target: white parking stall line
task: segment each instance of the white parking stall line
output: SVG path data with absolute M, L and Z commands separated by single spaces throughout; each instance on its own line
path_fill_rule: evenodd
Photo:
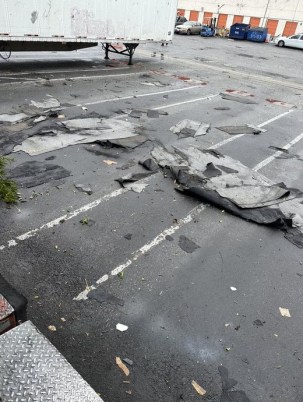
M 66 70 L 56 70 L 46 71 L 48 70 L 36 71 L 34 70 L 30 72 L 21 72 L 2 74 L 0 78 L 4 78 L 8 79 L 8 77 L 19 76 L 22 76 L 36 74 L 52 74 L 71 73 L 75 71 L 75 70 L 71 68 L 72 69 Z M 79 69 L 77 68 L 76 72 L 96 72 L 103 71 L 130 70 L 130 68 L 128 67 L 115 67 L 113 68 L 97 68 L 83 69 Z
M 201 88 L 203 87 L 200 85 L 194 85 L 196 86 L 184 87 L 180 88 L 161 91 L 134 95 L 127 96 L 121 97 L 116 97 L 114 98 L 101 100 L 93 102 L 86 103 L 83 105 L 87 106 L 101 104 L 109 102 L 120 101 L 132 99 L 136 98 L 140 98 L 144 97 L 161 95 L 166 94 L 183 91 L 191 90 Z
M 152 240 L 148 243 L 143 246 L 133 253 L 132 257 L 96 281 L 95 285 L 87 286 L 86 289 L 73 299 L 78 301 L 87 299 L 87 296 L 90 291 L 95 289 L 103 283 L 107 281 L 111 277 L 116 276 L 123 271 L 148 252 L 152 249 L 157 246 L 165 240 L 167 235 L 172 235 L 182 227 L 188 223 L 192 222 L 193 218 L 199 214 L 206 209 L 206 205 L 201 204 L 193 209 L 187 216 L 179 220 L 177 224 L 175 224 L 164 230 L 160 233 Z
M 165 109 L 182 105 L 187 104 L 193 103 L 204 100 L 210 100 L 213 98 L 218 96 L 220 94 L 212 94 L 203 97 L 190 100 L 185 101 L 172 104 L 158 107 L 152 108 L 152 110 L 160 110 Z
M 261 128 L 267 125 L 288 115 L 294 111 L 294 109 L 292 109 L 290 110 L 282 113 L 258 125 L 256 126 L 260 128 Z M 242 137 L 247 134 L 240 134 L 232 137 L 230 137 L 210 147 L 212 149 L 216 149 L 227 144 L 236 140 Z
M 273 161 L 279 156 L 284 153 L 282 152 L 284 151 L 277 151 L 271 156 L 262 161 L 253 168 L 253 170 L 258 171 Z M 297 143 L 303 139 L 303 133 L 302 133 L 299 135 L 287 144 L 281 148 L 287 150 Z

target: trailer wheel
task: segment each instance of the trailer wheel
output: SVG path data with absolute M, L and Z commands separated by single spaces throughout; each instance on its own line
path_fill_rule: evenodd
M 8 44 L 4 42 L 0 42 L 0 58 L 2 58 L 4 60 L 8 60 L 11 56 L 11 51 L 8 46 Z
M 188 28 L 187 33 L 188 36 L 191 35 L 191 30 L 189 29 Z
M 278 43 L 279 48 L 280 47 L 284 47 L 285 46 L 285 42 L 282 40 L 281 39 Z

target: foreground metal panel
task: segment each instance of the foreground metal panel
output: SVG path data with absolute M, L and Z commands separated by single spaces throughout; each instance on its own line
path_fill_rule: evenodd
M 80 42 L 130 42 L 134 43 L 154 41 L 168 41 L 172 39 L 177 7 L 177 0 L 95 0 L 21 0 L 17 1 L 7 0 L 0 0 L 0 41 L 69 42 L 75 41 Z
M 97 395 L 59 352 L 36 328 L 29 320 L 27 322 L 6 333 L 0 337 L 0 400 L 4 402 L 64 402 L 102 402 L 101 398 Z

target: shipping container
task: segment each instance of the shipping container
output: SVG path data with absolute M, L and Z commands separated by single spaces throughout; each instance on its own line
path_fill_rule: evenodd
M 168 42 L 172 40 L 177 10 L 177 0 L 58 0 L 0 0 L 0 51 L 53 51 L 74 50 L 86 47 L 95 46 L 100 42 L 104 44 L 107 52 L 113 50 L 112 43 L 123 43 L 126 50 L 132 53 L 138 44 L 152 42 Z

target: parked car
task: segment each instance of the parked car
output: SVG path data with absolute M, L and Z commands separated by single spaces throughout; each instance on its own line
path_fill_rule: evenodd
M 187 23 L 187 19 L 183 16 L 179 16 L 176 18 L 175 27 L 178 25 L 183 25 L 186 21 Z
M 303 33 L 299 34 L 298 34 L 287 37 L 283 36 L 278 36 L 280 37 L 275 38 L 274 42 L 277 46 L 282 47 L 286 46 L 291 47 L 303 49 Z
M 202 24 L 200 22 L 192 21 L 188 21 L 181 25 L 177 25 L 175 29 L 175 33 L 180 34 L 185 34 L 189 35 L 196 34 L 200 34 L 202 28 Z

